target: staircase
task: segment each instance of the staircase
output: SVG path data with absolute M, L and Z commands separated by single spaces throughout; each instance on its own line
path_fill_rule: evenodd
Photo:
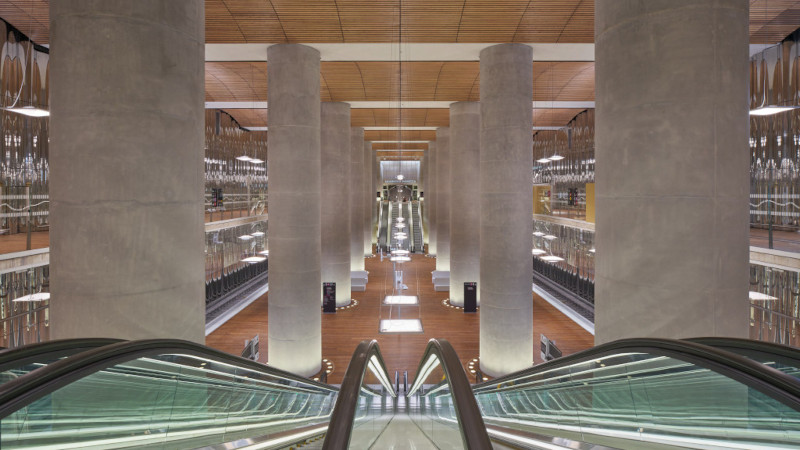
M 411 226 L 413 230 L 413 244 L 412 251 L 415 253 L 423 253 L 423 246 L 422 223 L 420 217 L 419 210 L 419 202 L 411 202 Z

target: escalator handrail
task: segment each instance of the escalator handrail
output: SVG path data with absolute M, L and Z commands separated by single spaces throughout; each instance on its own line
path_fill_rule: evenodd
M 16 367 L 20 367 L 33 362 L 40 361 L 44 359 L 55 359 L 76 354 L 86 350 L 120 342 L 120 339 L 98 338 L 81 338 L 77 339 L 62 339 L 26 345 L 22 347 L 0 350 L 0 373 Z
M 323 450 L 335 450 L 348 448 L 350 441 L 360 394 L 364 378 L 369 362 L 373 356 L 377 357 L 379 368 L 388 375 L 379 347 L 377 340 L 363 340 L 356 348 L 346 370 L 330 421 L 323 445 Z M 391 393 L 396 396 L 395 392 Z
M 432 354 L 438 358 L 448 382 L 464 446 L 467 449 L 483 449 L 492 448 L 491 442 L 484 423 L 482 415 L 463 367 L 457 354 L 450 343 L 444 339 L 431 339 L 428 343 L 417 370 L 415 379 L 411 386 L 417 385 L 417 377 L 429 375 L 422 373 L 424 366 Z M 409 394 L 413 394 L 415 390 L 412 388 Z M 421 384 L 426 380 L 422 379 Z
M 737 338 L 721 337 L 701 337 L 697 338 L 684 339 L 687 341 L 717 348 L 727 351 L 731 349 L 750 351 L 777 356 L 786 359 L 795 361 L 800 369 L 800 349 L 776 343 Z
M 173 339 L 151 339 L 143 340 L 123 341 L 86 351 L 58 361 L 33 371 L 7 383 L 0 385 L 0 420 L 41 398 L 75 381 L 107 368 L 139 358 L 171 354 L 195 356 L 238 367 L 267 375 L 301 383 L 336 393 L 336 388 L 288 372 L 188 341 Z
M 777 370 L 736 354 L 716 348 L 684 340 L 656 338 L 636 338 L 618 340 L 534 366 L 530 368 L 474 385 L 473 390 L 476 394 L 487 391 L 514 389 L 514 385 L 510 382 L 545 372 L 621 353 L 645 353 L 653 355 L 670 357 L 703 367 L 740 382 L 761 392 L 795 410 L 800 411 L 800 380 Z

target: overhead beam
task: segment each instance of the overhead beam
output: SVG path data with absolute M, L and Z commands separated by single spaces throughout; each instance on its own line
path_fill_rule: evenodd
M 567 129 L 567 126 L 533 126 L 532 131 L 558 131 Z M 412 131 L 416 130 L 425 131 L 435 131 L 437 127 L 400 127 L 399 131 Z M 397 131 L 399 127 L 363 127 L 365 131 Z M 374 143 L 394 143 L 398 142 L 407 143 L 426 143 L 431 141 L 423 140 L 407 140 L 401 141 L 393 140 L 391 141 L 371 141 Z M 268 127 L 264 126 L 262 127 L 257 126 L 253 127 L 242 127 L 250 131 L 268 131 Z
M 305 44 L 320 51 L 321 61 L 478 61 L 480 50 L 496 44 L 490 43 L 405 43 L 400 46 L 396 43 L 326 43 L 314 44 Z M 568 43 L 528 43 L 533 49 L 533 53 L 535 61 L 594 61 L 594 44 Z M 273 44 L 206 44 L 206 61 L 212 62 L 231 61 L 266 61 L 267 48 Z
M 478 61 L 480 50 L 495 44 L 481 43 L 403 43 L 400 52 L 397 43 L 321 43 L 319 44 L 305 44 L 319 50 L 323 61 Z M 594 61 L 594 44 L 588 43 L 528 43 L 533 49 L 533 60 L 546 62 L 555 61 Z M 205 44 L 205 61 L 210 62 L 243 61 L 267 61 L 267 48 L 273 44 L 258 43 L 260 44 Z M 751 56 L 772 44 L 750 44 Z
M 350 101 L 351 108 L 356 109 L 446 109 L 455 101 L 404 101 L 400 102 L 394 101 Z M 595 107 L 595 101 L 532 101 L 533 109 L 589 109 Z M 228 101 L 226 102 L 205 102 L 206 109 L 268 109 L 267 101 Z

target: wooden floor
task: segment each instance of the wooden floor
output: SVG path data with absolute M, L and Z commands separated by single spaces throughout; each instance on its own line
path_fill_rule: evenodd
M 397 371 L 407 370 L 412 381 L 428 339 L 444 338 L 450 341 L 464 364 L 479 354 L 479 314 L 467 314 L 441 305 L 448 293 L 433 291 L 430 272 L 435 268 L 435 260 L 414 254 L 411 263 L 403 263 L 404 281 L 409 288 L 404 294 L 419 296 L 420 306 L 390 306 L 382 304 L 383 298 L 392 294 L 392 263 L 374 258 L 366 259 L 366 268 L 370 274 L 366 292 L 354 292 L 353 297 L 361 302 L 357 308 L 322 316 L 323 357 L 333 360 L 335 369 L 329 379 L 329 383 L 340 383 L 347 365 L 357 344 L 363 339 L 377 339 L 391 376 Z M 243 347 L 244 341 L 258 334 L 262 337 L 260 361 L 267 362 L 267 333 L 268 295 L 265 295 L 206 338 L 206 345 L 238 355 Z M 540 332 L 555 340 L 565 355 L 593 346 L 593 337 L 539 297 L 533 294 L 533 309 L 535 351 L 531 358 L 535 361 L 540 362 L 538 345 Z M 378 332 L 380 319 L 421 319 L 424 330 L 423 334 L 382 334 Z
M 800 253 L 800 232 L 784 231 L 777 231 L 773 230 L 773 248 L 777 250 Z M 764 229 L 750 228 L 750 245 L 756 247 L 769 248 L 769 235 L 768 230 Z
M 7 235 L 0 235 L 0 254 L 24 251 L 27 250 L 26 245 L 27 234 L 23 232 Z M 38 231 L 32 233 L 31 249 L 47 248 L 50 244 L 49 231 Z M 238 209 L 221 212 L 215 212 L 213 217 L 215 221 L 224 220 L 241 217 L 247 217 L 247 209 Z M 211 216 L 209 213 L 205 213 L 205 219 L 206 223 L 210 222 Z
M 0 254 L 19 252 L 27 250 L 27 233 L 15 233 L 17 234 L 5 235 L 0 235 Z M 45 248 L 49 247 L 49 231 L 31 232 L 31 249 Z

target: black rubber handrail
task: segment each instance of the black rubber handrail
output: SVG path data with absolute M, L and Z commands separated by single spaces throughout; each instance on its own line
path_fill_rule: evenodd
M 685 339 L 688 341 L 717 348 L 748 357 L 747 353 L 776 357 L 784 362 L 789 361 L 795 367 L 800 368 L 800 349 L 776 343 L 737 338 L 719 337 L 703 337 L 697 338 Z
M 273 377 L 277 377 L 334 392 L 336 388 L 301 377 L 285 371 L 267 366 L 257 362 L 232 355 L 190 341 L 163 339 L 124 341 L 85 351 L 35 370 L 16 379 L 0 385 L 0 420 L 5 417 L 64 386 L 101 370 L 129 361 L 141 358 L 170 354 L 194 356 L 251 370 Z M 287 389 L 299 389 L 296 387 L 286 386 Z
M 435 355 L 443 368 L 455 409 L 464 448 L 471 450 L 490 449 L 492 445 L 483 420 L 482 415 L 463 367 L 456 352 L 448 341 L 443 339 L 431 339 L 428 344 L 418 367 L 416 377 L 428 376 L 422 373 L 423 367 L 431 355 Z M 416 386 L 417 378 L 411 385 Z M 414 394 L 414 387 L 409 394 Z M 421 384 L 426 380 L 420 379 Z
M 514 389 L 513 381 L 519 380 L 544 372 L 621 353 L 633 352 L 669 357 L 703 367 L 740 382 L 786 405 L 795 410 L 800 411 L 800 380 L 747 358 L 724 350 L 684 340 L 652 338 L 637 338 L 620 340 L 600 345 L 596 347 L 540 364 L 530 368 L 482 383 L 473 385 L 473 391 L 478 394 L 482 391 Z
M 31 363 L 48 361 L 77 354 L 92 348 L 96 348 L 120 342 L 120 339 L 96 338 L 82 338 L 78 339 L 68 339 L 56 340 L 39 343 L 31 344 L 21 347 L 10 349 L 0 351 L 0 372 L 23 366 Z
M 351 437 L 358 405 L 358 401 L 361 391 L 364 378 L 369 362 L 374 355 L 377 359 L 379 367 L 384 373 L 388 380 L 388 374 L 379 347 L 377 340 L 364 340 L 356 348 L 346 370 L 330 421 L 323 445 L 323 450 L 338 450 L 348 448 Z

